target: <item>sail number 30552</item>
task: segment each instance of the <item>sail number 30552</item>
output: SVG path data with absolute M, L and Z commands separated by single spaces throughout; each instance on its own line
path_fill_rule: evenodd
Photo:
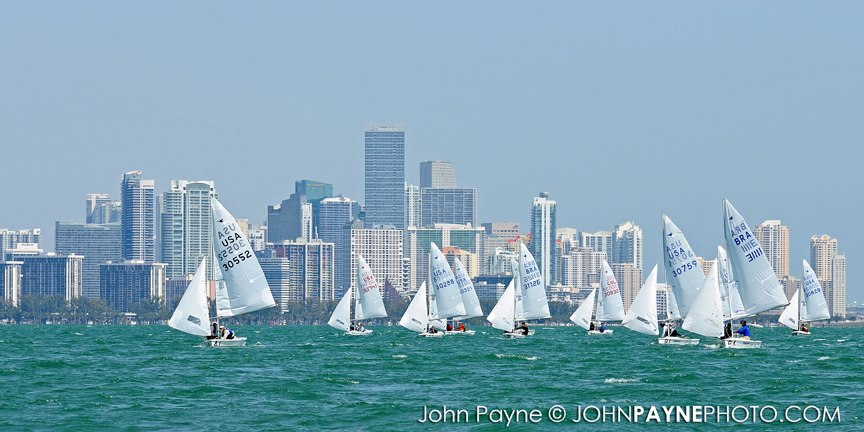
M 223 271 L 228 271 L 236 265 L 238 265 L 247 259 L 253 258 L 250 250 L 245 250 L 231 259 L 224 263 L 222 263 Z

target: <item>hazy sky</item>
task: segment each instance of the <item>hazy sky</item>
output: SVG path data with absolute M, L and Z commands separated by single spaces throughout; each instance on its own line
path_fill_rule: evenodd
M 336 191 L 363 202 L 363 131 L 377 125 L 396 125 L 406 130 L 406 179 L 417 184 L 420 160 L 452 160 L 461 186 L 478 188 L 478 221 L 518 221 L 527 232 L 532 195 L 546 190 L 558 201 L 558 226 L 597 231 L 631 218 L 645 229 L 646 268 L 660 260 L 660 213 L 667 212 L 699 253 L 711 258 L 723 235 L 721 197 L 728 197 L 752 226 L 766 219 L 780 219 L 791 228 L 791 273 L 801 276 L 801 258 L 809 258 L 809 237 L 816 233 L 835 236 L 848 259 L 849 300 L 864 301 L 864 239 L 861 228 L 864 113 L 864 2 L 621 2 L 617 1 L 509 2 L 98 2 L 4 2 L 0 21 L 0 228 L 41 227 L 52 250 L 54 220 L 83 221 L 85 193 L 102 192 L 118 197 L 121 173 L 141 169 L 163 192 L 171 179 L 214 179 L 226 206 L 237 216 L 263 221 L 267 205 L 288 197 L 296 179 L 309 178 L 334 183 Z

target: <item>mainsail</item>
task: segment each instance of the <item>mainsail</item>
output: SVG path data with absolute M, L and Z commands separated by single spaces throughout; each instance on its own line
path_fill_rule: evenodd
M 377 280 L 375 278 L 370 268 L 363 257 L 358 254 L 357 295 L 357 299 L 355 303 L 355 319 L 360 320 L 386 317 L 387 315 Z
M 483 316 L 483 312 L 471 279 L 466 270 L 459 259 L 456 259 L 454 272 L 460 291 L 465 310 L 465 315 L 458 318 L 464 319 Z
M 822 287 L 813 270 L 807 261 L 803 260 L 804 278 L 802 282 L 803 302 L 806 307 L 802 309 L 802 320 L 809 321 L 827 320 L 831 318 L 830 311 L 826 301 Z
M 597 320 L 606 321 L 620 321 L 624 319 L 625 313 L 620 290 L 617 281 L 611 268 L 607 262 L 603 259 L 602 264 L 603 271 L 601 283 L 601 288 L 596 315 Z
M 534 258 L 524 244 L 520 243 L 520 250 L 519 271 L 521 280 L 523 311 L 525 320 L 540 319 L 546 319 L 551 317 L 546 294 L 546 290 L 540 270 Z
M 435 243 L 431 243 L 430 261 L 432 290 L 435 294 L 435 298 L 437 305 L 435 313 L 429 315 L 431 319 L 445 319 L 465 315 L 466 311 L 462 300 L 462 296 L 456 278 L 445 257 Z
M 751 315 L 789 304 L 783 289 L 774 270 L 771 266 L 761 246 L 753 234 L 748 224 L 732 205 L 729 201 L 724 199 L 724 221 L 726 245 L 734 275 L 738 282 L 738 287 L 746 314 Z
M 701 266 L 697 260 L 696 256 L 682 232 L 667 215 L 663 215 L 663 234 L 665 255 L 664 260 L 664 266 L 667 276 L 667 280 L 677 307 L 677 311 L 670 308 L 670 319 L 678 319 L 688 314 L 690 305 L 694 300 L 705 279 Z
M 218 261 L 218 265 L 223 277 L 224 289 L 217 289 L 217 317 L 230 317 L 271 307 L 276 305 L 267 281 L 250 244 L 243 234 L 234 217 L 214 198 L 211 202 L 214 232 L 214 250 Z

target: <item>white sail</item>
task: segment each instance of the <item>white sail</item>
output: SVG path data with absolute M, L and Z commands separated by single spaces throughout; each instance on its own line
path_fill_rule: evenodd
M 428 321 L 427 296 L 426 284 L 424 280 L 399 322 L 399 325 L 416 332 L 421 333 L 427 331 Z
M 802 310 L 801 315 L 801 319 L 805 321 L 811 321 L 826 320 L 831 318 L 831 314 L 824 295 L 824 291 L 813 270 L 805 259 L 803 262 L 804 274 L 804 278 L 802 282 L 803 299 L 802 300 L 805 306 Z
M 520 243 L 520 256 L 519 267 L 522 290 L 524 319 L 528 320 L 535 319 L 544 319 L 551 318 L 546 292 L 546 288 L 539 268 L 534 258 L 524 244 Z
M 611 268 L 607 262 L 603 259 L 602 263 L 603 273 L 601 292 L 597 309 L 596 318 L 601 321 L 620 321 L 624 319 L 625 313 L 621 293 L 617 281 Z
M 679 310 L 678 301 L 675 296 L 674 290 L 670 289 L 667 284 L 667 315 L 666 320 L 675 320 L 682 319 L 683 317 Z
M 587 330 L 589 330 L 594 307 L 595 298 L 597 293 L 597 289 L 594 289 L 583 301 L 570 317 L 570 321 L 579 326 Z
M 464 319 L 483 316 L 483 312 L 471 279 L 460 260 L 456 259 L 454 272 L 460 291 L 465 310 L 465 315 L 459 318 Z
M 735 277 L 738 282 L 738 289 L 747 315 L 756 314 L 780 306 L 785 306 L 788 302 L 783 289 L 761 246 L 753 234 L 748 224 L 728 200 L 724 200 L 724 215 L 726 247 Z
M 459 287 L 454 274 L 449 265 L 445 257 L 435 243 L 432 243 L 430 256 L 431 262 L 431 272 L 432 288 L 434 289 L 437 309 L 435 314 L 430 314 L 430 319 L 445 319 L 465 315 L 466 313 Z
M 723 333 L 724 320 L 718 273 L 718 263 L 715 263 L 711 268 L 707 277 L 692 304 L 688 314 L 684 319 L 682 326 L 683 329 L 699 334 L 706 337 L 720 337 Z
M 214 250 L 225 286 L 225 297 L 217 302 L 217 317 L 230 317 L 271 307 L 276 305 L 267 281 L 250 244 L 243 234 L 234 217 L 214 198 L 211 202 L 214 232 Z
M 657 290 L 657 266 L 655 265 L 624 317 L 622 324 L 628 328 L 635 331 L 647 334 L 658 335 L 659 331 L 657 316 L 656 296 Z
M 386 317 L 387 315 L 378 283 L 373 274 L 370 268 L 363 257 L 358 255 L 357 293 L 358 299 L 355 314 L 355 319 L 360 320 Z
M 436 296 L 433 290 L 428 290 L 429 294 L 428 309 L 428 325 L 436 328 L 440 330 L 446 330 L 446 319 L 442 318 L 438 318 L 438 308 Z
M 488 316 L 487 319 L 492 325 L 495 328 L 506 332 L 513 331 L 515 327 L 515 322 L 514 318 L 515 312 L 515 285 L 514 280 L 511 280 L 506 289 Z
M 799 319 L 801 308 L 801 301 L 799 295 L 799 290 L 796 290 L 791 298 L 789 303 L 778 318 L 778 322 L 794 330 L 799 330 Z
M 719 266 L 718 270 L 721 300 L 725 319 L 736 319 L 748 316 L 744 308 L 738 289 L 726 251 L 722 246 L 718 246 L 717 255 L 717 259 L 715 265 Z
M 670 313 L 670 319 L 678 319 L 688 314 L 690 305 L 694 300 L 705 279 L 704 273 L 683 233 L 671 220 L 668 216 L 663 215 L 663 234 L 665 255 L 663 260 L 668 283 L 677 306 L 677 313 Z
M 199 336 L 208 336 L 211 334 L 207 298 L 205 276 L 206 261 L 202 261 L 187 288 L 172 316 L 168 322 L 168 326 L 187 333 Z
M 337 329 L 345 331 L 349 331 L 350 327 L 350 314 L 351 294 L 352 290 L 347 290 L 333 312 L 327 324 Z

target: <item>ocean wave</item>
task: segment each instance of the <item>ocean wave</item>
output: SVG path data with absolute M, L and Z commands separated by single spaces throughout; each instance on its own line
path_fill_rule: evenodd
M 608 378 L 604 380 L 605 385 L 606 384 L 612 384 L 629 383 L 633 383 L 638 382 L 641 380 L 637 378 Z
M 831 360 L 832 358 L 828 356 L 824 356 L 817 358 L 818 361 L 822 361 Z
M 396 358 L 403 359 L 408 357 L 407 355 L 401 354 L 397 354 L 392 356 L 394 358 Z
M 528 356 L 512 354 L 497 354 L 496 352 L 495 357 L 496 357 L 500 359 L 518 359 L 531 361 L 535 361 L 539 359 L 538 357 L 534 356 Z

